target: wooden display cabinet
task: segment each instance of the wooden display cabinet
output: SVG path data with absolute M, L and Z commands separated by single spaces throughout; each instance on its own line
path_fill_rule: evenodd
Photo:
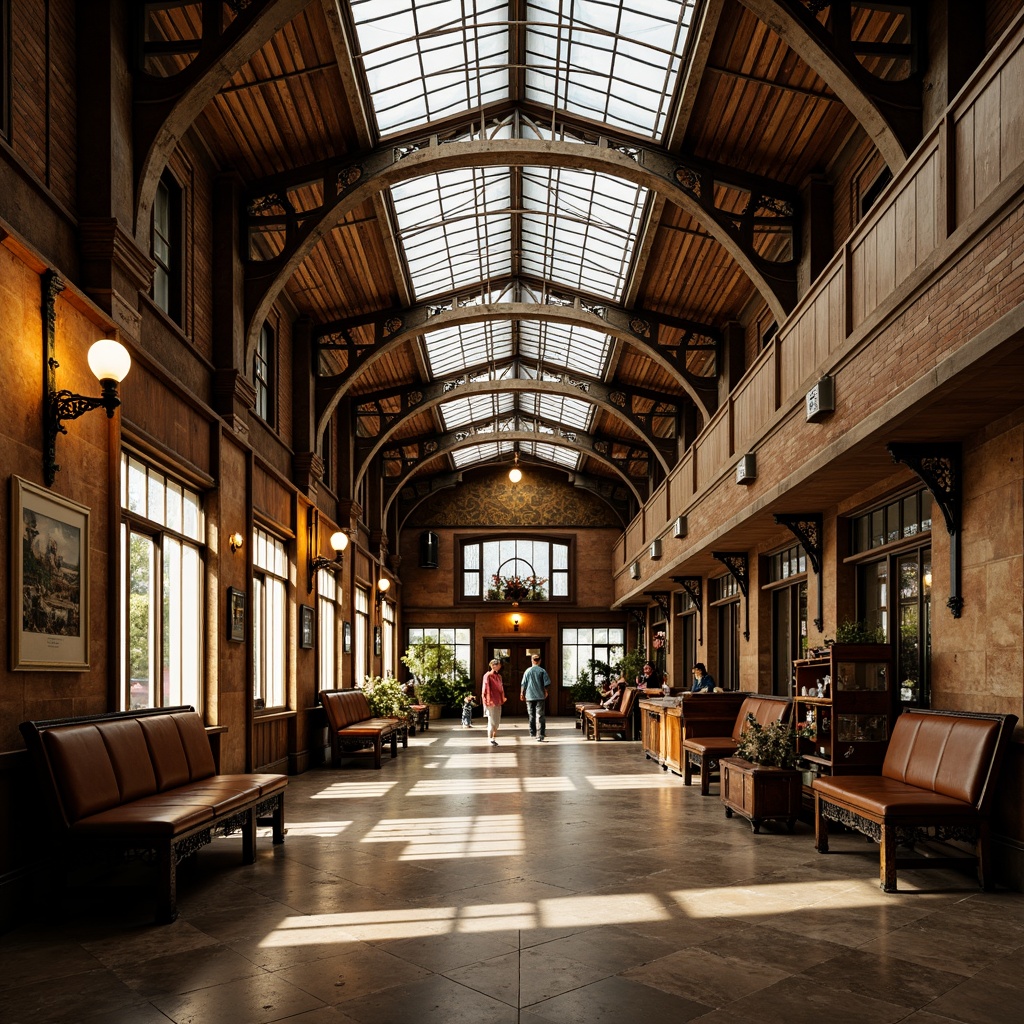
M 794 661 L 794 723 L 796 727 L 798 752 L 808 767 L 808 775 L 870 773 L 880 771 L 898 709 L 891 645 L 886 644 L 834 644 L 821 656 Z

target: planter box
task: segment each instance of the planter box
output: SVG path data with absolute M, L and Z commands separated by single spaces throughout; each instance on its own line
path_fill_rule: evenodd
M 802 773 L 796 769 L 783 769 L 752 764 L 743 758 L 724 758 L 720 761 L 721 781 L 721 796 L 727 818 L 737 813 L 748 819 L 755 834 L 759 833 L 761 822 L 770 819 L 785 819 L 789 831 L 793 833 L 802 802 Z

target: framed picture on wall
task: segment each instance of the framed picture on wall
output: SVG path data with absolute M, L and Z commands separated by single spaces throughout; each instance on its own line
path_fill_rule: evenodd
M 11 476 L 11 607 L 11 670 L 86 671 L 89 667 L 89 605 L 90 583 L 89 560 L 89 509 L 17 476 Z
M 245 610 L 246 596 L 244 592 L 230 587 L 228 593 L 228 636 L 229 640 L 236 642 L 245 642 Z
M 352 625 L 350 621 L 344 621 L 343 624 L 342 645 L 343 653 L 348 654 L 352 652 Z
M 306 649 L 311 649 L 314 645 L 314 609 L 310 606 L 300 606 L 300 647 Z
M 380 656 L 382 652 L 382 631 L 380 626 L 374 626 L 373 637 L 374 656 Z

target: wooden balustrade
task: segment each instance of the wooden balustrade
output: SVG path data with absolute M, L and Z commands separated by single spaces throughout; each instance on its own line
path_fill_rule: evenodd
M 665 481 L 626 529 L 623 547 L 616 549 L 618 598 L 645 585 L 629 578 L 631 562 L 640 561 L 642 578 L 655 574 L 646 552 L 654 537 L 670 536 L 674 517 L 686 513 L 720 483 L 730 484 L 738 455 L 755 450 L 780 417 L 802 408 L 805 393 L 822 374 L 859 374 L 873 357 L 872 343 L 886 343 L 885 319 L 928 298 L 920 285 L 952 272 L 961 250 L 979 247 L 993 230 L 999 206 L 1013 198 L 1024 180 L 1024 18 L 1017 21 L 886 190 L 873 212 L 863 220 L 780 328 L 775 340 L 762 351 Z M 949 355 L 970 338 L 969 332 L 950 331 L 935 338 L 934 361 Z M 927 366 L 901 367 L 910 384 Z M 678 541 L 674 556 L 685 552 L 686 541 Z M 1015 228 L 1018 245 L 1024 229 Z

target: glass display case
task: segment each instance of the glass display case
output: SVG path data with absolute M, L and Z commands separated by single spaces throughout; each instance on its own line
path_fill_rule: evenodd
M 897 711 L 891 646 L 886 644 L 834 644 L 819 656 L 794 661 L 793 686 L 794 716 L 798 749 L 804 764 L 806 786 L 816 774 L 864 773 L 880 770 Z

